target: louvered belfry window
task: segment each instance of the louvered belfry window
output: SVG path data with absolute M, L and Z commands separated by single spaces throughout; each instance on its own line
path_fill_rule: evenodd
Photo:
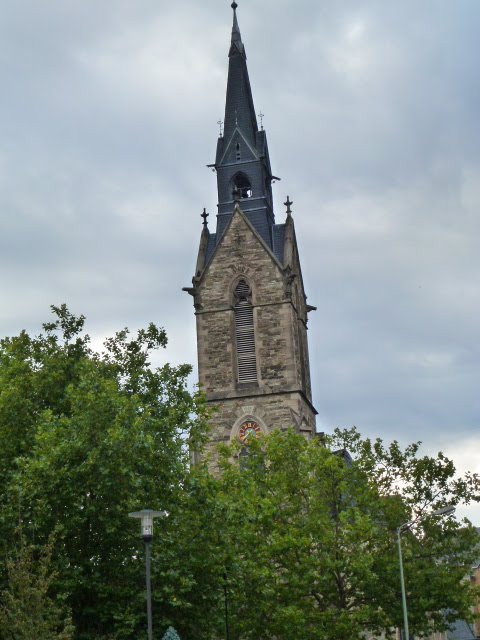
M 247 383 L 257 381 L 257 375 L 253 312 L 253 307 L 251 301 L 251 291 L 249 286 L 244 279 L 239 281 L 234 293 L 235 301 L 235 326 L 236 340 L 238 383 Z

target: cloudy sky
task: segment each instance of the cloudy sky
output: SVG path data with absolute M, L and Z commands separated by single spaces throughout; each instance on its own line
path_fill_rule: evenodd
M 310 318 L 310 352 L 319 430 L 356 425 L 363 434 L 408 442 L 422 439 L 427 452 L 445 451 L 464 469 L 480 472 L 480 347 L 479 343 L 480 273 L 477 247 L 480 228 L 480 81 L 480 3 L 475 0 L 239 0 L 238 17 L 247 54 L 256 109 L 263 112 L 274 173 L 283 179 L 275 187 L 277 221 L 283 220 L 285 195 L 291 196 L 309 302 L 319 308 Z M 167 329 L 171 341 L 163 358 L 175 363 L 196 361 L 192 299 L 181 290 L 193 277 L 203 207 L 216 214 L 216 177 L 205 166 L 214 160 L 219 119 L 223 117 L 231 11 L 228 1 L 106 0 L 4 0 L 0 7 L 0 335 L 14 335 L 24 328 L 35 333 L 49 317 L 49 305 L 66 302 L 73 312 L 85 314 L 94 344 L 124 325 L 136 329 L 153 320 Z M 467 512 L 480 525 L 479 507 Z

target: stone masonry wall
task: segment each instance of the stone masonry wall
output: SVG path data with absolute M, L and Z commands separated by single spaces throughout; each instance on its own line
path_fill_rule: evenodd
M 315 415 L 297 392 L 279 395 L 268 395 L 253 397 L 231 399 L 212 403 L 216 413 L 211 421 L 212 429 L 209 449 L 214 462 L 216 455 L 216 448 L 218 444 L 228 444 L 238 438 L 240 426 L 247 420 L 254 420 L 261 428 L 263 433 L 267 434 L 276 429 L 285 429 L 292 428 L 308 437 L 315 433 Z
M 283 429 L 292 427 L 308 436 L 315 432 L 314 410 L 310 403 L 309 374 L 307 387 L 305 381 L 305 340 L 301 334 L 305 329 L 303 317 L 307 310 L 296 308 L 304 302 L 303 290 L 300 296 L 292 296 L 283 268 L 275 259 L 241 213 L 237 209 L 209 264 L 195 287 L 199 379 L 208 400 L 217 410 L 212 420 L 212 446 L 220 442 L 227 442 L 238 436 L 238 428 L 245 419 L 255 420 L 265 433 L 277 428 Z M 257 383 L 238 384 L 237 377 L 233 292 L 240 279 L 245 279 L 251 286 L 257 363 Z
M 243 217 L 237 214 L 233 218 L 200 284 L 196 295 L 197 313 L 197 333 L 200 382 L 207 394 L 236 389 L 236 367 L 234 347 L 233 291 L 239 279 L 244 277 L 252 287 L 259 384 L 265 383 L 276 389 L 289 385 L 301 386 L 297 362 L 297 351 L 292 332 L 292 305 L 285 297 L 285 284 L 281 268 L 248 225 Z

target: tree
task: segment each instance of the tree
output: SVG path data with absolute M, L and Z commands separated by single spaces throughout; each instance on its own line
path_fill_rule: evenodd
M 152 544 L 152 575 L 154 611 L 163 610 L 165 623 L 174 627 L 182 638 L 216 639 L 225 637 L 225 572 L 229 570 L 229 529 L 227 521 L 223 517 L 223 499 L 219 500 L 219 480 L 210 474 L 206 465 L 200 465 L 193 468 L 186 480 L 178 502 L 173 506 L 161 535 L 161 544 Z
M 144 569 L 141 544 L 134 523 L 127 516 L 128 512 L 144 507 L 171 511 L 178 501 L 189 467 L 189 446 L 199 447 L 206 430 L 206 414 L 202 396 L 188 393 L 185 380 L 190 370 L 189 366 L 152 368 L 149 361 L 152 352 L 167 343 L 165 332 L 152 324 L 132 338 L 125 329 L 106 341 L 104 353 L 98 354 L 89 346 L 89 337 L 83 333 L 84 317 L 74 317 L 64 305 L 53 309 L 55 321 L 43 325 L 44 332 L 34 338 L 25 333 L 0 341 L 0 536 L 2 540 L 12 539 L 13 529 L 20 519 L 29 542 L 40 548 L 47 544 L 51 531 L 57 530 L 59 535 L 52 554 L 52 565 L 56 573 L 53 588 L 67 594 L 78 639 L 143 637 L 144 619 Z
M 51 558 L 53 549 L 54 535 L 50 536 L 47 544 L 39 555 L 34 545 L 29 545 L 21 532 L 16 537 L 19 546 L 15 551 L 15 555 L 7 560 L 7 587 L 0 595 L 0 638 L 7 640 L 72 640 L 73 628 L 68 610 L 60 597 L 54 597 L 50 594 L 52 582 L 56 575 L 51 572 Z
M 202 510 L 209 513 L 209 523 L 204 523 L 213 536 L 206 554 L 218 551 L 228 576 L 231 638 L 255 638 L 285 640 L 296 636 L 306 640 L 340 640 L 361 637 L 367 631 L 379 634 L 403 626 L 396 540 L 396 529 L 405 522 L 417 521 L 403 540 L 411 630 L 417 634 L 444 629 L 456 618 L 471 618 L 471 606 L 474 593 L 470 583 L 463 580 L 478 552 L 478 534 L 467 522 L 459 523 L 452 517 L 442 519 L 427 514 L 440 507 L 479 498 L 479 478 L 471 474 L 457 480 L 453 464 L 441 454 L 434 458 L 419 456 L 419 444 L 414 444 L 402 450 L 396 442 L 387 447 L 380 441 L 363 440 L 354 430 L 337 432 L 323 444 L 317 439 L 311 442 L 292 432 L 276 432 L 249 445 L 250 454 L 240 469 L 230 448 L 225 451 L 221 478 L 199 480 L 207 484 L 203 499 L 210 494 L 210 506 Z
M 165 332 L 151 324 L 132 338 L 125 329 L 106 341 L 103 353 L 93 351 L 83 330 L 84 317 L 75 318 L 64 306 L 54 308 L 55 318 L 38 337 L 22 334 L 0 341 L 0 540 L 0 590 L 11 594 L 15 576 L 28 575 L 10 565 L 10 574 L 2 568 L 13 553 L 6 548 L 20 522 L 32 558 L 52 553 L 47 592 L 40 609 L 51 612 L 64 596 L 75 626 L 74 640 L 133 640 L 145 637 L 143 546 L 128 512 L 145 507 L 167 511 L 169 517 L 157 520 L 152 552 L 153 615 L 155 629 L 176 628 L 181 637 L 210 640 L 224 636 L 227 599 L 231 640 L 260 638 L 324 640 L 360 637 L 367 630 L 379 633 L 401 625 L 402 616 L 395 534 L 401 523 L 417 521 L 403 537 L 410 623 L 414 633 L 443 628 L 456 617 L 468 618 L 473 590 L 463 578 L 476 554 L 477 535 L 469 524 L 427 515 L 443 505 L 479 499 L 479 478 L 473 474 L 457 479 L 453 464 L 441 454 L 434 458 L 420 456 L 418 443 L 405 448 L 362 439 L 355 430 L 336 432 L 330 440 L 309 442 L 292 432 L 277 432 L 249 444 L 249 453 L 240 469 L 236 447 L 224 449 L 222 476 L 211 476 L 205 463 L 189 468 L 189 448 L 199 449 L 204 439 L 208 417 L 202 397 L 186 390 L 187 366 L 152 368 L 149 362 L 152 351 L 166 344 Z M 53 530 L 58 533 L 54 543 L 49 541 Z

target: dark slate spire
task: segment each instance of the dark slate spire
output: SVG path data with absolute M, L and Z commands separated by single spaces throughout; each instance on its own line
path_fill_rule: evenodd
M 255 133 L 258 129 L 247 67 L 245 50 L 242 40 L 237 18 L 236 9 L 238 5 L 234 1 L 232 5 L 233 11 L 233 23 L 230 49 L 229 54 L 229 66 L 224 123 L 224 135 L 227 139 L 232 135 L 236 126 L 240 128 L 251 144 L 255 145 Z
M 234 204 L 234 191 L 238 193 L 240 207 L 269 247 L 273 249 L 273 234 L 274 218 L 271 185 L 273 177 L 271 171 L 265 131 L 258 128 L 247 66 L 247 59 L 239 28 L 236 10 L 238 6 L 234 0 L 232 4 L 233 14 L 233 23 L 230 47 L 223 136 L 218 138 L 216 160 L 214 166 L 217 173 L 218 203 L 217 231 L 215 241 L 218 242 L 233 212 Z
M 244 53 L 244 49 L 239 28 L 237 19 L 236 10 L 238 6 L 236 2 L 233 2 L 231 6 L 234 12 L 233 21 L 232 34 L 231 45 L 237 49 L 240 53 Z M 230 51 L 230 55 L 233 53 Z

